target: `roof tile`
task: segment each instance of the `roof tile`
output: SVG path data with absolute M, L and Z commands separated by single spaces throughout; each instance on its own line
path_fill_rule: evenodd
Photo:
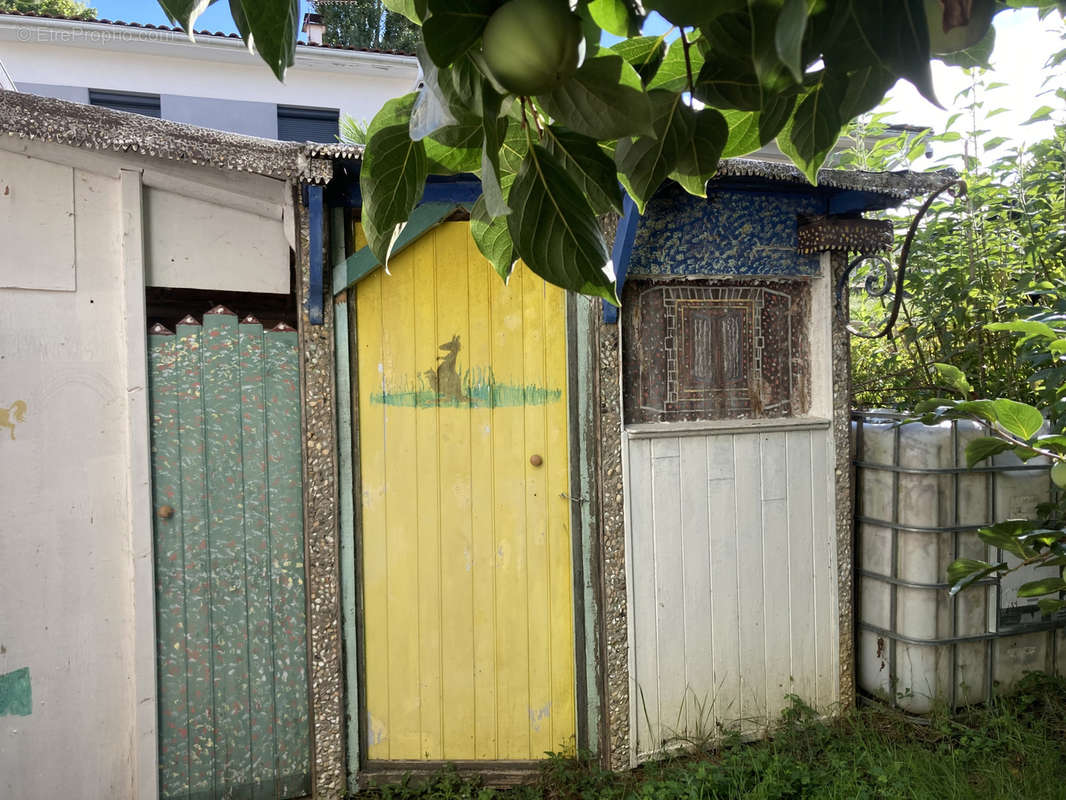
M 131 22 L 103 18 L 97 19 L 82 17 L 66 16 L 24 11 L 2 10 L 0 16 L 11 16 L 88 23 L 163 31 L 184 34 L 184 30 L 178 27 L 147 23 Z M 298 46 L 326 50 L 352 51 L 386 55 L 393 55 L 414 57 L 414 53 L 400 50 L 353 47 L 342 47 L 302 42 L 298 42 Z M 218 31 L 194 30 L 194 35 L 216 38 L 239 39 L 238 34 Z

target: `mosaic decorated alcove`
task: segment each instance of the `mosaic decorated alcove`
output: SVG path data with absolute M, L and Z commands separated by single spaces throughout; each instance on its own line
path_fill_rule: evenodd
M 637 230 L 629 263 L 623 303 L 623 396 L 626 423 L 789 417 L 805 414 L 810 406 L 808 320 L 809 280 L 819 274 L 819 256 L 797 253 L 797 219 L 824 209 L 825 201 L 814 194 L 783 191 L 725 190 L 710 193 L 707 199 L 693 197 L 675 187 L 668 187 L 649 203 Z
M 809 348 L 807 330 L 809 291 L 806 281 L 743 281 L 735 280 L 667 281 L 632 280 L 626 285 L 623 319 L 624 332 L 623 389 L 626 423 L 661 422 L 732 418 L 789 417 L 804 414 L 809 408 Z

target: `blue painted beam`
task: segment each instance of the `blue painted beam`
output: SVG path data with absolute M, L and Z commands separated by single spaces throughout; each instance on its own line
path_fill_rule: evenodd
M 481 183 L 475 176 L 468 174 L 451 176 L 428 176 L 420 204 L 445 202 L 473 204 L 481 193 Z M 362 208 L 362 197 L 358 179 L 358 171 L 346 165 L 343 170 L 335 173 L 335 177 L 328 189 L 328 200 L 330 205 L 334 207 Z
M 482 193 L 481 181 L 473 180 L 458 180 L 456 181 L 427 181 L 420 203 L 424 204 L 445 202 L 458 204 L 463 203 L 473 204 Z
M 616 279 L 616 295 L 620 300 L 640 218 L 640 215 L 634 202 L 627 193 L 623 193 L 623 214 L 618 226 L 611 256 L 615 271 Z M 605 323 L 614 324 L 618 322 L 619 308 L 604 300 L 603 305 L 603 318 Z
M 309 283 L 307 305 L 309 322 L 313 325 L 324 325 L 324 255 L 323 251 L 325 218 L 323 199 L 323 187 L 319 185 L 310 185 L 307 190 L 309 217 Z
M 881 193 L 855 190 L 844 190 L 833 193 L 828 199 L 828 214 L 844 214 L 888 209 L 900 205 L 903 201 Z

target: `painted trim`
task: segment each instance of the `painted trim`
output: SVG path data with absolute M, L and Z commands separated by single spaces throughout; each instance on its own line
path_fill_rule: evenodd
M 465 206 L 454 202 L 424 203 L 416 207 L 397 239 L 391 252 L 392 257 L 401 252 L 425 234 L 442 223 L 449 215 Z M 334 296 L 338 294 L 374 272 L 382 264 L 367 245 L 343 261 L 334 260 L 333 285 Z
M 572 292 L 567 292 L 565 302 L 568 424 L 569 477 L 567 498 L 570 512 L 571 576 L 573 607 L 575 730 L 578 750 L 594 750 L 590 746 L 590 729 L 595 730 L 588 717 L 590 708 L 588 686 L 589 666 L 587 657 L 589 633 L 588 629 L 587 598 L 586 530 L 582 511 L 589 501 L 588 489 L 583 480 L 581 465 L 581 453 L 588 437 L 580 394 L 582 385 L 577 374 L 579 354 L 581 347 L 578 301 Z
M 351 395 L 354 400 L 352 411 L 353 497 L 358 499 L 359 503 L 355 509 L 354 542 L 353 542 L 355 582 L 354 586 L 355 600 L 354 622 L 357 633 L 356 649 L 357 657 L 355 668 L 359 676 L 366 676 L 366 649 L 367 645 L 365 631 L 364 577 L 360 555 L 363 551 L 363 541 L 364 537 L 362 507 L 361 443 L 359 398 L 358 317 L 353 312 L 349 317 L 349 354 L 356 354 L 351 365 Z M 360 680 L 355 693 L 355 704 L 346 703 L 345 710 L 352 718 L 361 738 L 369 728 L 369 717 L 365 682 Z M 361 747 L 358 763 L 349 766 L 350 771 L 360 773 L 366 769 L 367 749 Z M 351 294 L 351 305 L 355 308 L 355 290 Z
M 353 427 L 349 331 L 354 322 L 354 293 L 345 290 L 334 297 L 334 327 L 337 403 L 336 407 L 337 423 L 340 574 L 341 611 L 345 685 L 342 701 L 347 709 L 353 694 L 357 696 L 360 688 L 358 627 L 356 623 L 355 520 Z M 357 785 L 361 745 L 359 716 L 346 714 L 345 744 L 346 770 L 349 791 Z M 345 251 L 345 209 L 331 209 L 330 238 L 331 256 L 336 264 L 342 261 Z
M 692 422 L 648 423 L 633 424 L 625 427 L 624 432 L 625 436 L 630 439 L 675 438 L 683 436 L 726 435 L 758 432 L 762 433 L 782 431 L 822 430 L 830 428 L 831 420 L 818 417 L 798 417 L 792 418 L 742 419 L 727 419 Z
M 323 272 L 324 274 L 323 235 L 326 222 L 324 214 L 323 189 L 322 185 L 308 185 L 307 190 L 307 201 L 309 212 L 309 280 L 307 304 L 308 316 L 311 325 L 324 325 L 323 297 L 324 287 Z
M 131 794 L 145 800 L 158 798 L 157 687 L 156 670 L 155 589 L 151 488 L 147 358 L 147 330 L 144 285 L 145 280 L 143 190 L 140 171 L 121 169 L 120 176 L 122 250 L 125 302 L 126 371 L 128 472 L 127 498 L 130 527 L 130 550 L 133 560 L 133 619 L 134 623 L 132 709 L 133 738 Z
M 598 526 L 599 516 L 597 484 L 597 395 L 596 390 L 598 354 L 595 331 L 598 320 L 597 303 L 590 298 L 568 293 L 568 324 L 573 325 L 568 337 L 568 365 L 570 401 L 573 409 L 571 443 L 572 524 L 575 532 L 575 594 L 583 600 L 575 623 L 578 669 L 583 669 L 582 679 L 578 684 L 578 745 L 597 757 L 607 750 L 604 719 L 601 606 L 602 600 L 600 590 L 602 582 L 598 544 L 600 540 Z
M 627 442 L 627 432 L 624 422 L 625 408 L 623 388 L 624 326 L 619 325 L 616 355 L 617 373 L 614 377 L 617 382 L 611 387 L 611 391 L 617 392 L 617 400 L 622 430 L 619 443 L 621 454 L 620 462 L 622 475 L 623 548 L 625 585 L 620 589 L 626 601 L 626 668 L 627 706 L 629 725 L 627 732 L 628 766 L 633 769 L 639 765 L 637 735 L 640 723 L 638 698 L 635 683 L 635 622 L 631 588 L 634 584 L 634 571 L 633 554 L 634 550 L 632 514 L 630 509 L 631 481 L 630 447 Z
M 640 219 L 640 215 L 634 202 L 627 193 L 623 192 L 623 214 L 617 230 L 611 256 L 616 278 L 616 296 L 621 299 L 624 284 Z M 603 300 L 603 319 L 606 324 L 617 324 L 619 317 L 619 307 Z

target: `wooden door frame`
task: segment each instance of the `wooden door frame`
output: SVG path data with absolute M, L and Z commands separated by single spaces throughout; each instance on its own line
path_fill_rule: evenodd
M 334 276 L 333 293 L 337 391 L 341 608 L 345 683 L 344 711 L 350 711 L 354 695 L 356 714 L 347 714 L 345 754 L 349 788 L 359 787 L 371 776 L 382 781 L 400 780 L 404 774 L 431 774 L 447 764 L 502 785 L 526 779 L 544 763 L 540 760 L 483 760 L 385 761 L 369 759 L 363 746 L 368 717 L 365 681 L 365 636 L 362 563 L 357 554 L 362 553 L 363 533 L 358 502 L 362 495 L 360 468 L 358 352 L 355 284 L 378 267 L 364 249 L 355 253 L 352 244 L 353 215 L 338 207 L 330 216 L 330 250 Z M 600 310 L 599 301 L 567 293 L 565 301 L 567 374 L 571 572 L 573 599 L 575 732 L 578 753 L 603 754 L 607 737 L 603 713 L 601 596 L 602 588 L 598 540 L 598 492 L 597 469 L 598 395 L 595 340 Z M 437 208 L 402 244 L 408 245 L 450 216 Z

